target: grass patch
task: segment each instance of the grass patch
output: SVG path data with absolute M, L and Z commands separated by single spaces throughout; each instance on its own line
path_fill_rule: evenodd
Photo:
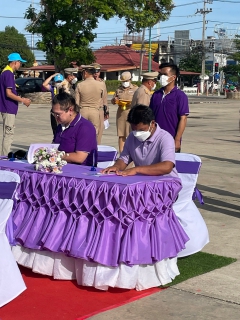
M 178 259 L 178 267 L 181 274 L 175 278 L 172 282 L 164 286 L 159 286 L 162 288 L 168 287 L 177 284 L 186 280 L 197 276 L 228 265 L 236 261 L 238 259 L 221 256 L 216 255 L 203 252 L 199 252 L 190 256 Z

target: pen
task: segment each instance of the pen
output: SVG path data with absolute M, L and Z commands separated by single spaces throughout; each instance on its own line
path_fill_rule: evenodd
M 96 171 L 95 164 L 95 150 L 93 150 L 93 161 L 91 169 L 91 171 Z

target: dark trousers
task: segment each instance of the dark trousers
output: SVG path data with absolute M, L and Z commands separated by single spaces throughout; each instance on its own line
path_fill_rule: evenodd
M 52 128 L 53 135 L 55 135 L 57 128 L 58 125 L 55 117 L 50 113 L 51 128 Z M 51 111 L 52 113 L 52 110 Z

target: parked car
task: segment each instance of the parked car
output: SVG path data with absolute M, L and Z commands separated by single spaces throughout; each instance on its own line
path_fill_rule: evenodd
M 40 92 L 42 91 L 42 85 L 44 81 L 45 80 L 41 78 L 27 77 L 25 78 L 18 78 L 15 80 L 17 93 L 20 95 L 27 93 Z

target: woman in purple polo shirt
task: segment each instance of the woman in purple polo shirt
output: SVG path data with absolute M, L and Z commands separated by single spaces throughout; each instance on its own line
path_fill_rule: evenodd
M 65 155 L 62 159 L 67 161 L 68 163 L 79 164 L 90 166 L 96 166 L 97 160 L 96 156 L 97 154 L 97 148 L 96 131 L 92 123 L 81 116 L 79 112 L 79 107 L 76 103 L 74 98 L 67 93 L 62 93 L 57 95 L 53 98 L 52 105 L 52 113 L 56 119 L 58 126 L 56 132 L 54 136 L 53 143 L 58 143 L 60 144 L 58 149 L 61 151 L 65 151 Z

